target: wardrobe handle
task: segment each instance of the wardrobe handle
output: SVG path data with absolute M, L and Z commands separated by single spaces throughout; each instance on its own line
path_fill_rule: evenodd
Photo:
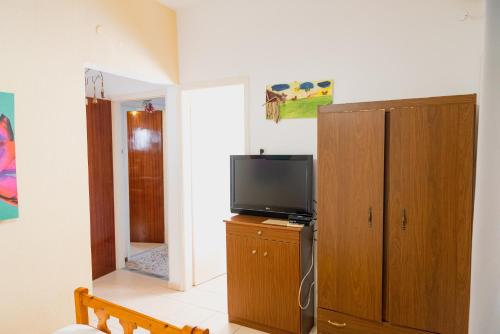
M 331 322 L 333 321 L 328 320 L 328 322 L 329 324 L 339 328 L 343 328 L 347 326 L 347 325 L 344 321 L 344 323 Z
M 257 250 L 252 250 L 251 254 L 252 253 L 254 256 L 257 252 Z
M 408 221 L 407 220 L 407 216 L 406 209 L 404 209 L 402 210 L 401 223 L 401 227 L 403 231 L 406 230 L 407 225 Z
M 372 228 L 373 227 L 372 218 L 372 208 L 370 207 L 368 211 L 368 224 L 369 228 Z

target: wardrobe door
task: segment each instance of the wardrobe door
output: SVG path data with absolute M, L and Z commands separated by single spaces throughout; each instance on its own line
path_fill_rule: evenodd
M 384 146 L 385 110 L 380 110 L 353 112 L 320 112 L 318 122 L 318 259 L 319 307 L 344 313 L 366 319 L 381 321 L 382 291 L 382 258 L 384 175 Z
M 471 240 L 475 113 L 475 104 L 441 104 L 390 110 L 389 181 L 388 195 L 387 282 L 388 295 L 387 302 L 387 320 L 393 324 L 438 333 L 460 334 L 467 333 Z

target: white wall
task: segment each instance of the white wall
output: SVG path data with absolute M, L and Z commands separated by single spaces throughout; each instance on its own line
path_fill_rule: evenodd
M 486 15 L 486 26 L 484 78 L 481 93 L 481 103 L 479 113 L 479 124 L 475 212 L 473 237 L 472 282 L 472 290 L 470 328 L 470 334 L 497 334 L 500 330 L 500 208 L 500 109 L 500 0 L 487 0 Z
M 191 253 L 190 245 L 184 241 L 185 237 L 191 233 L 186 230 L 186 224 L 184 224 L 183 205 L 183 183 L 182 126 L 182 119 L 180 111 L 180 104 L 178 99 L 179 93 L 178 87 L 171 86 L 167 89 L 166 106 L 166 121 L 167 141 L 166 145 L 167 153 L 166 157 L 168 166 L 166 175 L 167 189 L 167 204 L 168 238 L 169 262 L 169 287 L 176 289 L 183 290 L 188 287 L 186 271 L 191 269 L 187 264 L 186 254 Z
M 152 0 L 1 0 L 0 5 L 0 91 L 15 92 L 16 139 L 20 217 L 17 221 L 0 223 L 0 333 L 50 333 L 56 328 L 74 321 L 73 289 L 79 286 L 91 286 L 91 271 L 86 126 L 84 92 L 84 68 L 88 66 L 146 81 L 167 84 L 177 81 L 176 23 L 175 13 Z M 101 34 L 96 34 L 96 25 L 102 25 Z
M 481 77 L 484 22 L 482 0 L 379 0 L 322 0 L 306 1 L 292 0 L 256 1 L 234 0 L 215 0 L 196 6 L 183 7 L 177 11 L 179 36 L 180 78 L 182 84 L 244 76 L 249 78 L 249 111 L 250 151 L 255 154 L 262 147 L 270 154 L 316 153 L 316 120 L 284 120 L 278 124 L 265 120 L 265 88 L 267 84 L 299 80 L 335 79 L 334 99 L 335 103 L 474 93 L 479 92 Z M 499 298 L 498 294 L 499 268 L 498 209 L 500 179 L 494 177 L 494 172 L 500 170 L 498 152 L 500 136 L 494 128 L 500 124 L 499 113 L 494 114 L 491 107 L 483 106 L 480 142 L 490 141 L 487 147 L 481 147 L 478 168 L 478 188 L 474 236 L 472 308 L 471 313 L 471 334 L 489 334 L 500 328 Z M 490 0 L 490 28 L 499 31 L 498 0 Z M 500 68 L 497 43 L 495 60 L 490 46 L 490 68 Z M 490 33 L 490 44 L 500 40 L 499 34 Z M 490 106 L 499 98 L 491 93 Z M 496 79 L 490 79 L 490 92 L 498 76 L 496 71 Z M 463 21 L 467 11 L 472 15 Z M 220 130 L 226 125 L 221 120 Z
M 115 230 L 116 267 L 121 268 L 125 267 L 125 257 L 129 256 L 130 234 L 129 190 L 128 167 L 127 123 L 126 118 L 126 114 L 122 109 L 122 102 L 118 101 L 112 101 L 111 107 L 112 119 L 113 157 L 113 170 Z
M 235 0 L 231 1 L 216 0 L 204 2 L 200 5 L 179 9 L 178 14 L 180 69 L 181 84 L 239 76 L 250 76 L 250 147 L 252 153 L 258 153 L 259 148 L 265 148 L 267 153 L 316 153 L 316 120 L 284 120 L 278 124 L 265 120 L 264 104 L 266 84 L 298 80 L 335 79 L 334 102 L 346 102 L 470 93 L 478 92 L 481 60 L 483 19 L 475 18 L 461 22 L 466 8 L 475 16 L 482 15 L 481 0 L 424 0 L 418 1 L 402 0 L 323 0 L 305 1 L 293 0 L 255 1 Z M 221 120 L 221 129 L 225 126 Z

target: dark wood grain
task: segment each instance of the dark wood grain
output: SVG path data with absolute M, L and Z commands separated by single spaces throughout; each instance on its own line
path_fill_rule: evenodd
M 389 230 L 388 245 L 388 319 L 391 323 L 438 333 L 467 334 L 470 275 L 471 234 L 472 222 L 475 103 L 459 104 L 449 103 L 390 110 L 390 161 L 388 209 L 388 226 Z M 406 229 L 402 225 L 402 210 L 406 210 Z
M 368 112 L 320 113 L 318 117 L 318 259 L 319 307 L 337 311 L 376 321 L 382 321 L 382 257 L 383 225 L 385 110 L 374 110 Z M 368 220 L 371 208 L 371 222 Z
M 236 216 L 226 221 L 227 272 L 228 278 L 228 309 L 230 321 L 264 331 L 275 333 L 309 333 L 313 325 L 314 297 L 308 309 L 304 311 L 300 310 L 297 302 L 300 280 L 311 265 L 312 227 L 287 227 L 261 224 L 267 218 L 247 216 Z M 308 279 L 305 286 L 307 290 L 312 280 Z M 307 291 L 303 294 L 305 302 Z
M 115 247 L 114 206 L 113 173 L 112 146 L 112 131 L 111 102 L 107 100 L 98 100 L 97 104 L 91 103 L 91 99 L 88 99 L 88 103 L 86 108 L 89 187 L 90 224 L 91 234 L 92 275 L 93 280 L 116 270 Z
M 164 226 L 164 188 L 163 174 L 162 111 L 155 111 L 151 113 L 143 111 L 132 111 L 127 113 L 128 143 L 129 181 L 130 225 L 130 241 L 135 242 L 146 242 L 163 243 L 165 239 Z

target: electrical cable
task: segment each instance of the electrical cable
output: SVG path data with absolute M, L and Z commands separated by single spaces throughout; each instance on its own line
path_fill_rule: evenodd
M 302 305 L 302 301 L 301 294 L 303 285 L 306 279 L 312 271 L 314 267 L 314 236 L 313 239 L 311 251 L 312 257 L 311 266 L 306 274 L 303 278 L 301 282 L 299 287 L 298 300 L 299 307 L 303 310 L 306 310 L 309 306 L 311 299 L 311 293 L 312 289 L 315 284 L 314 279 L 309 288 L 308 296 L 307 298 L 307 302 L 305 306 Z

